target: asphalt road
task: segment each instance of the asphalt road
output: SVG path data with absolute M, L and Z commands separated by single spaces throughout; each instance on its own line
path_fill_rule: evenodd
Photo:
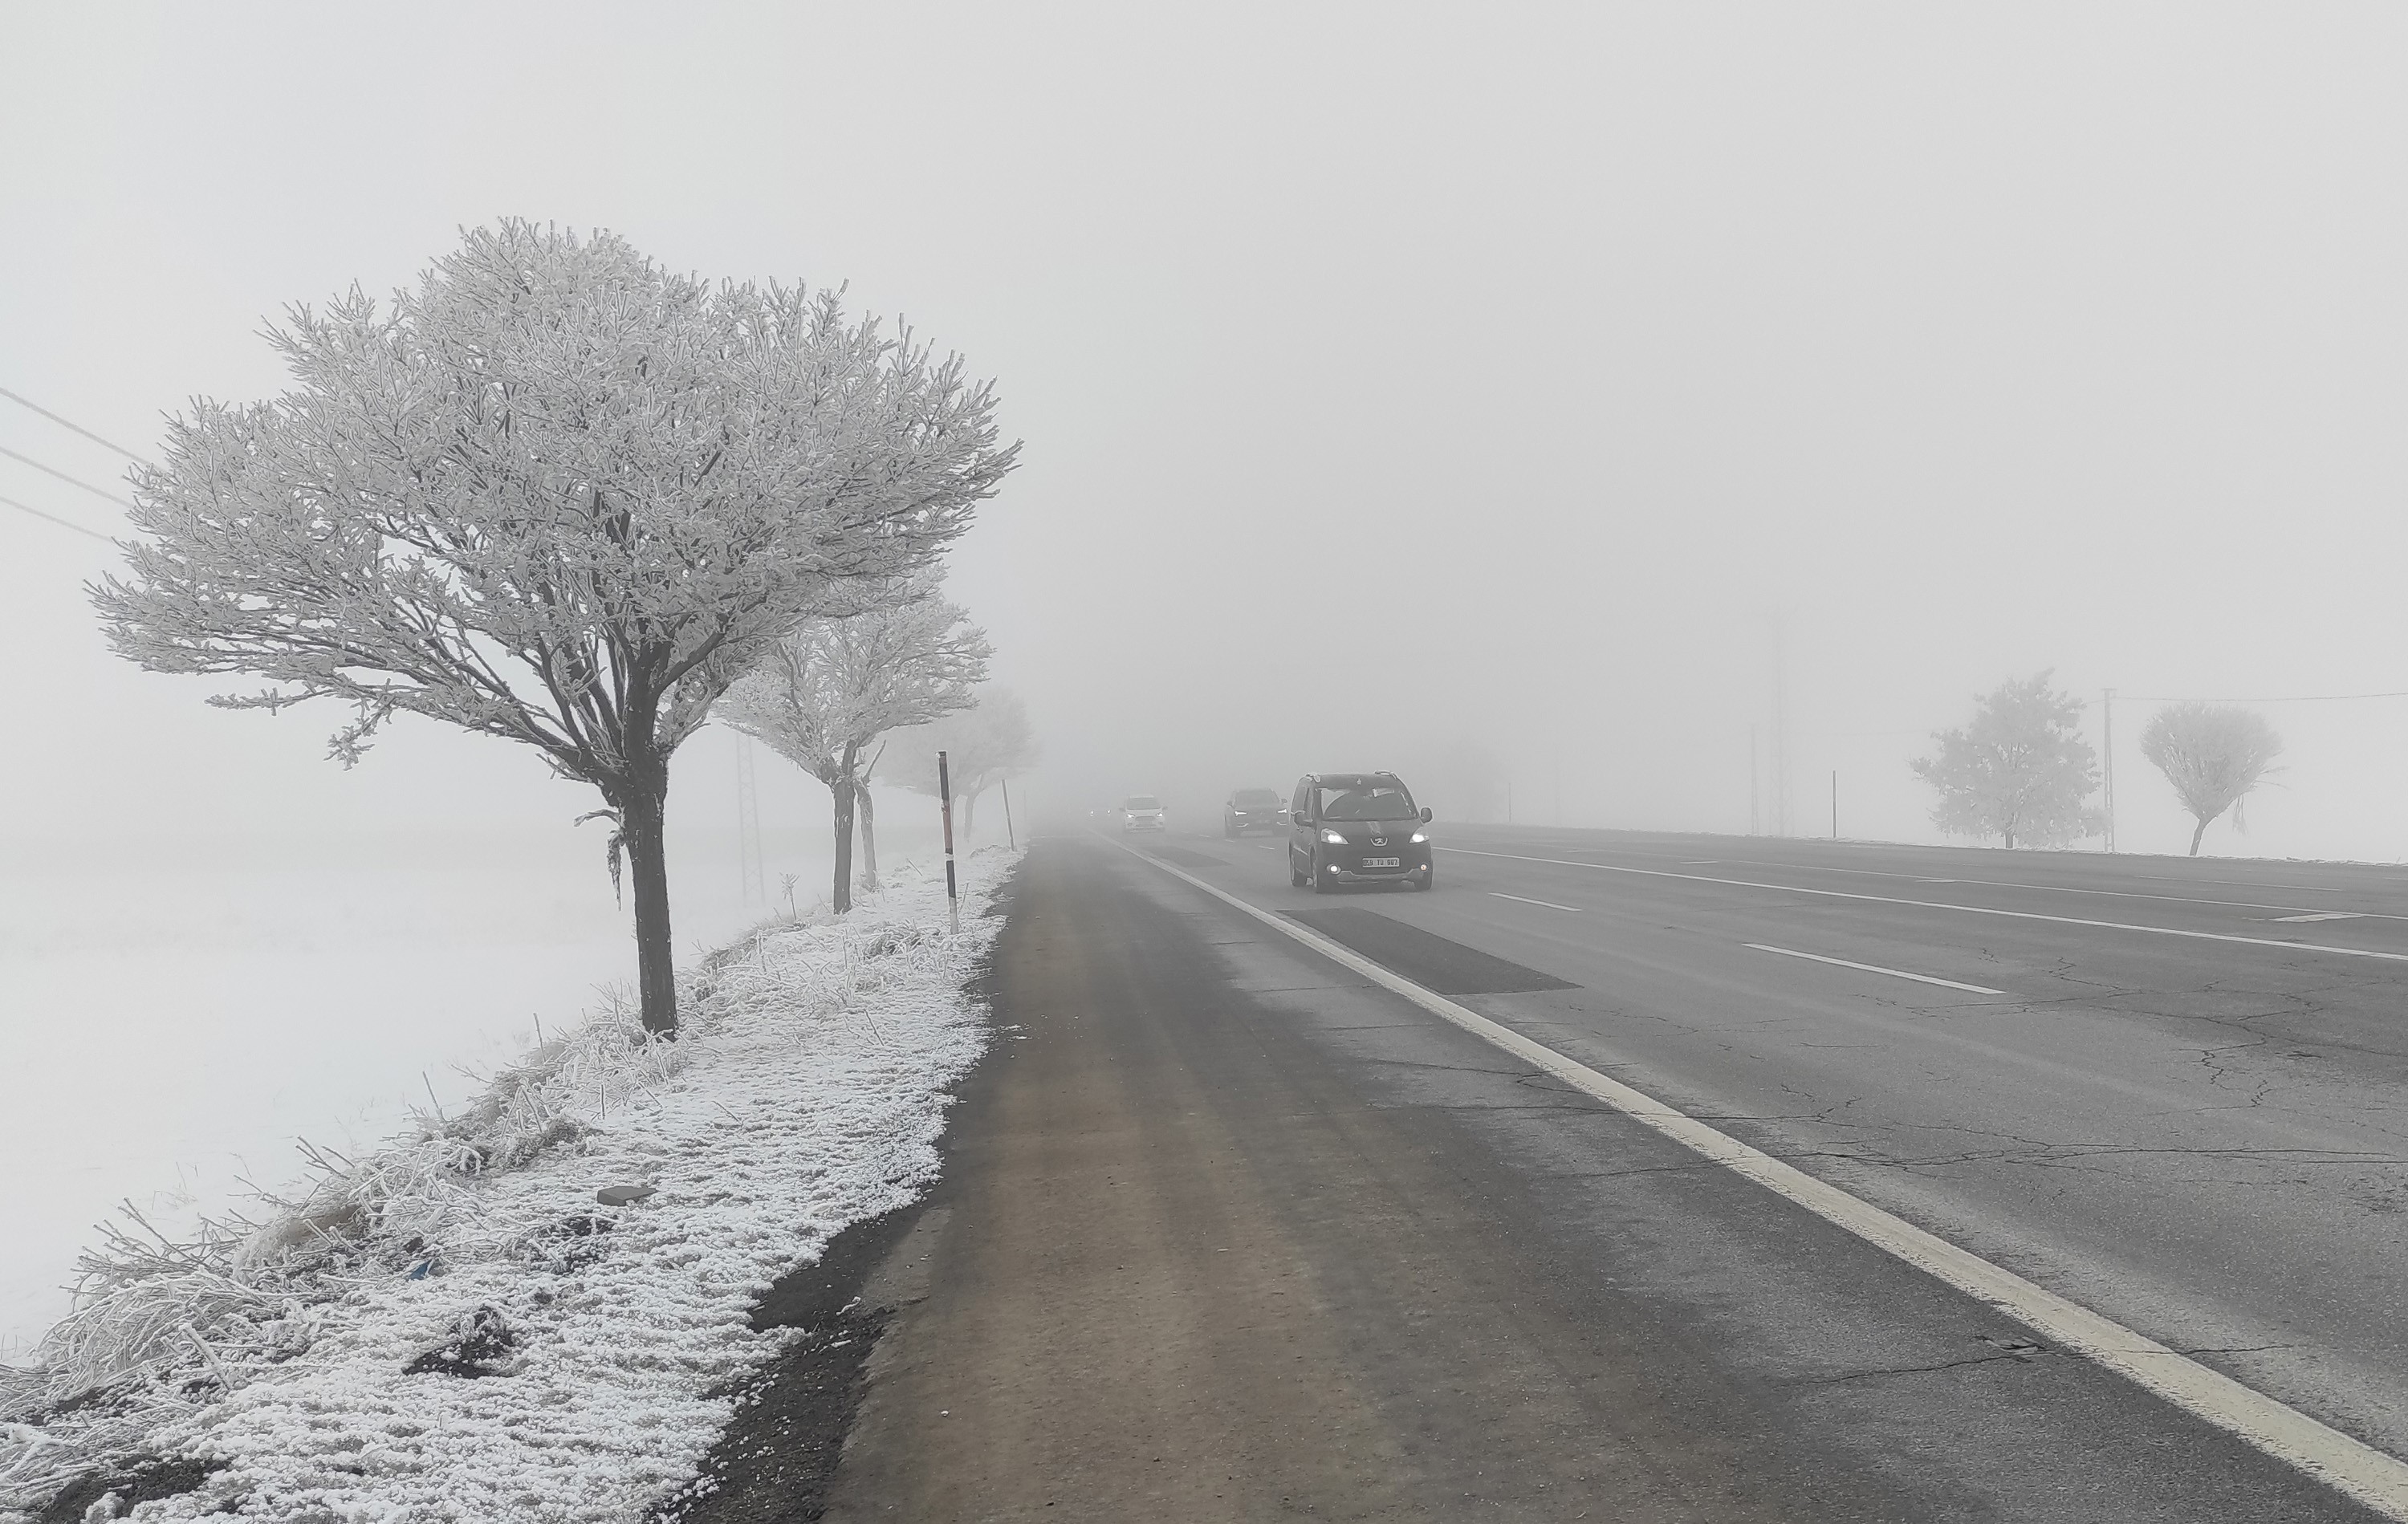
M 832 1496 L 831 1518 L 2342 1519 L 2370 1517 L 2338 1494 L 1938 1282 L 1095 836 L 1045 839 L 1029 857 L 996 973 L 1003 1042 L 965 1091 L 927 1230 L 919 1233 Z M 1250 903 L 1298 919 L 1485 1015 L 2383 1448 L 2403 1454 L 2398 1235 L 2408 1179 L 2397 1129 L 2408 878 L 2396 870 L 2173 862 L 1465 827 L 1443 829 L 1438 890 L 1317 895 L 1289 888 L 1276 841 L 1172 836 L 1140 847 Z

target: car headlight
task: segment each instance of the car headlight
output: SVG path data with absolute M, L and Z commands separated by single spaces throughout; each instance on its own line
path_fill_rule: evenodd
M 1425 831 L 1415 831 L 1409 838 L 1410 844 L 1423 844 L 1428 841 L 1428 833 Z
M 1326 845 L 1343 846 L 1348 845 L 1348 840 L 1343 834 L 1334 830 L 1325 828 L 1320 833 L 1319 840 Z

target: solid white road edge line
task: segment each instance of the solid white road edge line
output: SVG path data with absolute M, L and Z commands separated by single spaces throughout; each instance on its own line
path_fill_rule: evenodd
M 1825 1220 L 1997 1309 L 2043 1335 L 2395 1520 L 2408 1524 L 2408 1464 L 1842 1190 L 1446 998 L 1297 923 L 1256 906 L 1171 864 L 1123 845 L 1130 855 L 1187 883 L 1462 1029 L 1526 1061 L 1659 1133 L 1799 1204 Z
M 1448 847 L 1440 849 L 1456 854 L 1759 890 L 1987 916 L 2266 947 L 2299 952 L 2315 952 L 2408 963 L 2408 954 L 2269 938 L 2263 938 L 1984 907 L 1704 876 L 1687 875 L 1604 863 L 1542 858 Z
M 1911 980 L 1921 983 L 1985 995 L 2005 995 L 2006 991 L 1967 983 L 1762 944 L 1742 944 L 1749 948 Z
M 1581 913 L 1580 907 L 1566 905 L 1491 890 L 1492 896 L 1571 913 Z

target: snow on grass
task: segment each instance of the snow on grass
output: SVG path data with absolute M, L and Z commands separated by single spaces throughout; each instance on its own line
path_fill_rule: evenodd
M 65 1288 L 95 1222 L 129 1199 L 173 1236 L 191 1234 L 199 1217 L 240 1206 L 255 1180 L 272 1186 L 307 1169 L 296 1136 L 356 1156 L 375 1148 L 431 1104 L 455 1111 L 542 1034 L 557 1035 L 596 1003 L 596 990 L 634 976 L 628 916 L 614 904 L 598 845 L 555 826 L 471 838 L 448 827 L 402 844 L 371 836 L 76 851 L 0 834 L 0 1156 L 12 1161 L 0 1192 L 0 1362 L 21 1360 L 71 1305 Z M 681 966 L 735 939 L 774 907 L 744 900 L 735 848 L 699 831 L 671 862 Z M 776 868 L 802 868 L 801 908 L 826 893 L 824 863 L 790 832 L 768 843 Z
M 790 1334 L 750 1331 L 748 1309 L 774 1278 L 811 1260 L 844 1225 L 908 1203 L 933 1178 L 947 1092 L 983 1045 L 983 1015 L 966 988 L 1001 923 L 983 914 L 1011 855 L 991 850 L 975 861 L 960 931 L 947 931 L 941 877 L 901 882 L 842 919 L 768 923 L 685 976 L 680 1040 L 647 1044 L 630 1010 L 609 1007 L 502 1074 L 472 1105 L 358 1161 L 328 1157 L 317 1179 L 265 1217 L 186 1241 L 143 1236 L 138 1222 L 88 1256 L 77 1309 L 42 1342 L 36 1365 L 0 1375 L 0 1520 L 22 1519 L 79 1474 L 143 1454 L 198 1458 L 221 1467 L 195 1492 L 133 1504 L 129 1517 L 169 1520 L 217 1513 L 276 1520 L 632 1520 L 690 1479 L 733 1409 L 727 1387 L 777 1352 Z M 598 1189 L 651 1186 L 652 1195 L 622 1207 L 597 1204 Z

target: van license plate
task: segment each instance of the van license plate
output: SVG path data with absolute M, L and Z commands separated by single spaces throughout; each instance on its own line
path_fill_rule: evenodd
M 1362 860 L 1362 864 L 1366 869 L 1393 868 L 1400 867 L 1401 863 L 1400 859 L 1396 857 L 1368 857 Z

